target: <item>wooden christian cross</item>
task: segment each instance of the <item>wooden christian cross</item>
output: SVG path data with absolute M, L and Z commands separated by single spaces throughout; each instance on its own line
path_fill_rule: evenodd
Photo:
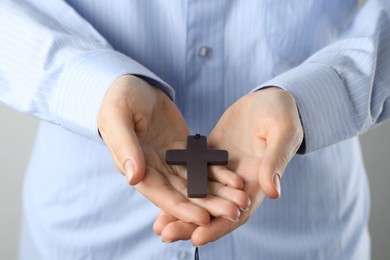
M 194 136 L 187 136 L 187 150 L 168 150 L 166 153 L 166 163 L 172 165 L 187 165 L 187 177 L 188 187 L 187 189 L 188 197 L 193 198 L 202 198 L 207 196 L 208 165 L 226 165 L 228 162 L 228 152 L 224 150 L 207 150 L 207 138 L 198 134 Z

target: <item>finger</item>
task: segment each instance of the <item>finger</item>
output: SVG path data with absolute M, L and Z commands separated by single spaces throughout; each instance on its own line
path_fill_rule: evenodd
M 251 203 L 249 196 L 243 191 L 227 186 L 221 184 L 217 182 L 211 181 L 209 181 L 208 186 L 209 193 L 217 197 L 224 198 L 222 199 L 228 200 L 236 204 L 241 210 L 246 211 L 247 211 Z
M 207 244 L 207 243 L 215 241 L 227 234 L 231 232 L 239 226 L 242 224 L 238 222 L 235 222 L 237 223 L 231 222 L 222 218 L 216 218 L 212 220 L 211 219 L 210 225 L 206 226 L 199 227 L 194 230 L 191 237 L 192 242 L 194 246 L 202 246 Z
M 236 222 L 238 221 L 241 214 L 240 208 L 236 206 L 233 202 L 213 196 L 214 195 L 209 195 L 205 198 L 199 199 L 190 199 L 190 201 L 194 204 L 199 206 L 205 209 L 209 212 L 211 216 L 216 217 L 221 217 L 228 220 L 232 222 Z
M 157 206 L 167 213 L 185 222 L 200 225 L 206 225 L 209 223 L 210 217 L 209 213 L 204 209 L 192 203 L 184 196 L 175 189 L 167 180 L 164 176 L 152 168 L 148 167 L 145 175 L 143 179 L 139 184 L 135 185 L 135 188 L 151 201 Z
M 153 227 L 154 232 L 158 235 L 162 235 L 162 231 L 165 227 L 167 225 L 170 223 L 177 221 L 178 219 L 170 215 L 163 211 L 161 211 L 155 221 Z
M 240 177 L 235 173 L 229 170 L 224 166 L 210 166 L 209 169 L 209 179 L 213 180 L 225 185 L 238 189 L 243 189 L 244 184 L 242 178 Z
M 154 223 L 153 228 L 156 234 L 162 236 L 162 242 L 173 242 L 179 240 L 189 240 L 193 232 L 198 226 L 188 223 L 183 222 L 168 214 L 163 211 L 162 210 Z
M 194 231 L 198 226 L 195 225 L 190 223 L 186 223 L 182 221 L 178 220 L 178 221 L 167 224 L 162 231 L 162 241 L 167 242 L 172 242 L 180 240 L 187 240 L 191 239 L 191 237 Z
M 203 208 L 209 212 L 211 216 L 218 217 L 222 217 L 234 222 L 238 221 L 238 219 L 241 213 L 238 206 L 233 202 L 223 198 L 218 197 L 208 194 L 208 197 L 202 198 L 188 199 L 195 205 L 197 205 Z M 166 177 L 172 185 L 183 197 L 187 196 L 187 188 L 186 181 L 177 176 L 171 175 Z M 217 193 L 215 189 L 214 188 L 214 192 Z
M 141 181 L 145 172 L 145 160 L 143 151 L 138 140 L 138 138 L 135 132 L 131 117 L 122 111 L 111 112 L 109 120 L 104 118 L 99 129 L 102 136 L 113 157 L 116 166 L 121 173 L 125 175 L 130 185 L 134 185 Z
M 246 223 L 258 208 L 261 203 L 265 197 L 263 192 L 259 191 L 259 186 L 257 180 L 255 181 L 251 181 L 246 183 L 245 191 L 249 194 L 251 194 L 251 201 L 253 201 L 253 204 L 247 212 L 242 212 L 242 213 L 238 222 L 231 222 L 226 220 L 222 218 L 215 218 L 211 220 L 209 225 L 205 226 L 201 226 L 196 229 L 193 233 L 191 237 L 192 243 L 196 246 L 202 246 L 206 244 L 217 240 L 227 234 L 231 232 L 240 226 Z
M 273 131 L 273 133 L 268 136 L 267 141 L 267 145 L 264 156 L 261 161 L 259 172 L 259 183 L 262 190 L 268 197 L 273 198 L 279 198 L 281 194 L 280 180 L 289 162 L 294 154 L 295 150 L 291 143 L 291 139 L 289 134 L 277 131 Z

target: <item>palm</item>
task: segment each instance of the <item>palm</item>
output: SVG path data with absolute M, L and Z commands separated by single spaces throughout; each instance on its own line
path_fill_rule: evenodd
M 249 210 L 242 213 L 238 222 L 230 222 L 220 218 L 213 218 L 209 226 L 203 227 L 184 223 L 164 214 L 155 221 L 161 225 L 165 225 L 163 234 L 176 240 L 181 239 L 192 239 L 193 245 L 203 245 L 216 240 L 244 224 L 260 205 L 266 195 L 272 198 L 280 197 L 280 188 L 277 183 L 289 161 L 295 153 L 301 143 L 303 136 L 302 128 L 294 99 L 288 92 L 272 87 L 243 97 L 230 107 L 223 115 L 209 136 L 209 145 L 215 149 L 225 149 L 229 151 L 229 161 L 228 168 L 242 178 L 244 185 L 244 190 L 251 199 L 252 205 Z M 178 227 L 181 227 L 182 231 L 178 231 Z
M 213 241 L 235 229 L 247 221 L 260 205 L 265 196 L 260 187 L 258 175 L 261 164 L 267 145 L 266 139 L 258 135 L 259 132 L 249 132 L 251 128 L 246 127 L 250 119 L 237 112 L 233 110 L 227 110 L 209 136 L 210 146 L 216 149 L 225 149 L 229 151 L 229 161 L 228 168 L 242 178 L 244 182 L 244 190 L 248 195 L 252 203 L 249 211 L 243 212 L 238 222 L 230 222 L 220 218 L 214 218 L 211 222 L 210 226 L 206 227 L 199 227 L 194 230 L 191 238 L 195 245 L 202 245 L 208 242 Z M 235 122 L 235 127 L 233 127 L 231 122 Z
M 213 188 L 209 191 L 213 194 L 202 200 L 189 200 L 186 196 L 187 192 L 186 177 L 186 169 L 182 166 L 168 166 L 165 162 L 165 154 L 168 149 L 185 149 L 189 132 L 181 113 L 171 100 L 161 91 L 155 88 L 140 88 L 136 99 L 134 95 L 129 95 L 129 108 L 138 108 L 129 111 L 134 125 L 134 131 L 137 137 L 145 163 L 144 175 L 141 181 L 135 186 L 141 193 L 158 206 L 178 218 L 188 222 L 204 225 L 208 223 L 210 217 L 209 213 L 214 216 L 225 216 L 231 218 L 237 218 L 238 207 L 248 205 L 248 197 L 244 192 L 231 188 L 230 192 L 237 195 L 237 199 L 230 201 L 221 197 L 218 188 L 224 185 L 213 181 Z M 237 178 L 233 172 L 216 179 L 221 181 L 222 183 L 231 181 L 236 182 Z M 154 103 L 154 107 L 149 105 Z
M 143 179 L 134 187 L 151 201 L 162 209 L 168 211 L 176 217 L 191 222 L 201 224 L 205 224 L 209 221 L 209 217 L 206 211 L 194 205 L 189 204 L 187 199 L 184 195 L 185 191 L 185 169 L 182 167 L 171 167 L 166 165 L 165 160 L 165 154 L 168 149 L 183 149 L 186 145 L 186 140 L 189 133 L 184 120 L 176 106 L 167 98 L 165 94 L 155 88 L 151 91 L 156 95 L 152 98 L 149 92 L 135 100 L 131 100 L 132 104 L 135 102 L 142 102 L 136 106 L 143 109 L 143 104 L 150 104 L 154 102 L 156 105 L 151 109 L 145 106 L 138 117 L 137 110 L 132 114 L 134 125 L 135 135 L 136 133 L 145 161 L 145 173 Z M 145 99 L 154 99 L 146 102 Z
M 168 103 L 153 109 L 151 117 L 154 118 L 144 129 L 139 129 L 137 134 L 139 138 L 141 146 L 143 150 L 147 167 L 155 170 L 163 174 L 167 173 L 175 175 L 179 174 L 184 178 L 184 171 L 168 167 L 165 162 L 165 154 L 168 149 L 184 149 L 186 145 L 186 140 L 189 133 L 184 120 L 176 106 L 168 100 L 157 101 L 160 102 L 164 102 Z M 158 97 L 158 99 L 167 99 L 167 97 Z
M 243 132 L 236 129 L 225 128 L 224 122 L 224 118 L 221 118 L 218 125 L 213 130 L 209 137 L 210 143 L 213 147 L 229 151 L 229 163 L 227 167 L 241 177 L 244 182 L 244 190 L 249 196 L 252 202 L 252 210 L 256 209 L 261 202 L 263 196 L 260 189 L 258 175 L 262 157 L 266 148 L 266 141 L 263 139 L 259 139 L 254 142 L 242 137 L 239 133 Z M 236 122 L 240 125 L 240 119 L 237 118 Z M 221 144 L 219 146 L 223 145 L 223 147 L 218 147 L 217 144 Z M 260 193 L 260 199 L 256 197 Z M 229 136 L 229 138 L 225 138 L 224 136 Z M 237 140 L 239 141 L 232 141 Z

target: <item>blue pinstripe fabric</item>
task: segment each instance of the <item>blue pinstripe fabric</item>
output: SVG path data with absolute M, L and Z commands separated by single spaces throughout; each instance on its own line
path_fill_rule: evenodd
M 305 144 L 289 165 L 282 181 L 283 197 L 276 201 L 266 200 L 246 225 L 220 240 L 201 248 L 201 259 L 369 259 L 370 247 L 367 225 L 369 210 L 369 192 L 358 141 L 355 136 L 390 118 L 390 46 L 389 1 L 371 0 L 358 11 L 356 0 L 257 1 L 253 0 L 232 1 L 180 0 L 160 1 L 142 0 L 94 1 L 90 0 L 16 1 L 5 0 L 0 2 L 0 100 L 18 110 L 43 119 L 39 132 L 24 187 L 25 232 L 21 250 L 21 259 L 191 259 L 194 250 L 189 242 L 162 244 L 152 231 L 152 223 L 159 210 L 128 186 L 117 172 L 97 133 L 96 118 L 101 101 L 109 85 L 122 74 L 135 74 L 147 78 L 175 99 L 192 132 L 207 134 L 227 107 L 241 96 L 265 86 L 275 85 L 290 91 L 296 98 L 305 133 Z M 206 47 L 207 55 L 200 54 L 201 47 Z

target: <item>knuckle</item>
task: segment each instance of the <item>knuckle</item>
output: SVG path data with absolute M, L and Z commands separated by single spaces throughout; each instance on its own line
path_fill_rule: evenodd
M 289 135 L 294 134 L 298 131 L 295 130 L 297 129 L 296 124 L 290 117 L 285 117 L 287 118 L 283 118 L 280 123 L 279 121 L 280 130 L 283 134 L 287 134 Z
M 299 124 L 296 128 L 295 135 L 294 135 L 296 142 L 300 144 L 302 142 L 304 135 L 303 130 L 301 124 Z
M 110 145 L 111 147 L 111 149 L 116 157 L 121 162 L 119 163 L 124 164 L 126 159 L 130 156 L 128 156 L 128 152 L 126 148 L 123 144 L 116 142 L 115 142 Z
M 287 154 L 282 154 L 279 159 L 279 165 L 283 171 L 286 168 L 289 162 L 289 156 L 285 155 Z

